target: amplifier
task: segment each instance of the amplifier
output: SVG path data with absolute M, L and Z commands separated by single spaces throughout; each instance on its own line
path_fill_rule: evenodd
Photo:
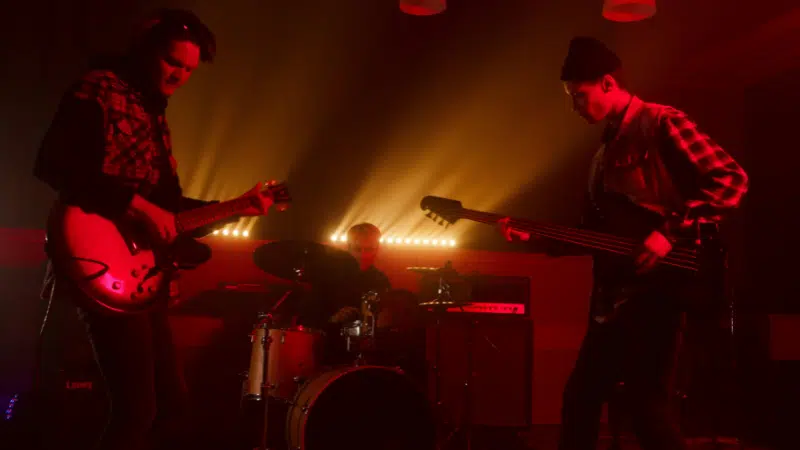
M 506 276 L 470 275 L 463 277 L 463 283 L 453 284 L 451 288 L 454 296 L 463 297 L 468 298 L 469 305 L 447 308 L 447 312 L 460 313 L 512 315 L 528 317 L 529 313 L 530 293 L 530 277 Z M 421 301 L 430 301 L 436 298 L 438 288 L 439 278 L 434 275 L 426 275 L 421 279 L 419 293 Z
M 428 362 L 428 390 L 430 399 L 435 402 L 438 398 L 441 417 L 447 422 L 454 424 L 467 424 L 494 427 L 527 427 L 531 424 L 533 332 L 529 311 L 530 279 L 526 277 L 499 277 L 482 275 L 467 277 L 471 292 L 471 305 L 460 308 L 453 308 L 438 316 L 429 313 L 426 331 L 426 358 Z

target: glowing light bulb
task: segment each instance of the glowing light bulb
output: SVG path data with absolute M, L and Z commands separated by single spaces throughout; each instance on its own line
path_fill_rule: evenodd
M 227 236 L 229 235 L 229 231 L 228 229 L 224 229 L 222 233 L 223 233 L 223 235 Z
M 394 243 L 394 238 L 390 237 L 389 237 L 387 241 L 390 244 Z
M 239 236 L 239 230 L 237 229 L 238 230 L 234 230 L 232 234 L 234 235 L 232 236 Z
M 339 237 L 335 234 L 334 233 L 331 237 L 331 240 L 334 242 L 336 242 L 338 238 Z
M 248 237 L 249 235 L 249 231 L 246 230 L 242 232 L 242 236 L 244 237 Z
M 219 230 L 214 230 L 213 233 L 213 235 L 217 235 L 219 234 Z
M 406 243 L 404 244 L 410 244 L 412 242 L 411 238 L 406 238 L 404 242 Z
M 450 246 L 453 247 L 456 245 L 456 241 L 454 240 L 450 240 Z
M 436 246 L 438 245 L 438 241 L 439 240 L 435 239 L 433 240 L 432 241 L 432 245 Z

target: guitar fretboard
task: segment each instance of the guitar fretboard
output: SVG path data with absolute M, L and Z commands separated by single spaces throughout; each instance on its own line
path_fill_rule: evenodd
M 176 222 L 179 228 L 179 232 L 188 232 L 202 227 L 228 218 L 236 215 L 245 209 L 250 206 L 250 198 L 237 198 L 227 201 L 208 205 L 195 209 L 182 212 L 176 215 Z

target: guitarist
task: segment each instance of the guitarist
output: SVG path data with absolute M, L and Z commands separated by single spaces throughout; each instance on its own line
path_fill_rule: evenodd
M 175 212 L 200 206 L 207 202 L 184 197 L 177 174 L 165 112 L 169 99 L 176 90 L 186 83 L 200 62 L 211 62 L 215 53 L 215 36 L 192 12 L 181 10 L 162 10 L 153 16 L 124 55 L 101 61 L 66 92 L 39 149 L 34 175 L 57 191 L 60 200 L 113 220 L 123 219 L 136 221 L 148 230 L 153 242 L 165 244 L 170 243 L 177 237 Z M 184 442 L 177 440 L 181 430 L 181 414 L 186 398 L 186 388 L 174 349 L 164 306 L 148 314 L 112 316 L 81 308 L 80 315 L 86 324 L 97 362 L 107 385 L 111 401 L 110 418 L 98 448 L 115 450 L 149 448 L 153 442 L 174 448 L 184 447 Z M 82 296 L 66 277 L 60 277 L 57 272 L 47 281 L 52 297 Z M 244 213 L 248 215 L 264 215 L 272 202 L 271 197 L 261 196 L 261 203 Z
M 620 59 L 602 43 L 592 38 L 576 37 L 571 41 L 561 72 L 561 80 L 576 112 L 590 124 L 605 123 L 602 146 L 594 157 L 589 185 L 589 207 L 584 215 L 584 224 L 591 229 L 598 223 L 598 206 L 606 222 L 626 223 L 628 218 L 613 208 L 602 210 L 614 198 L 625 197 L 634 205 L 662 217 L 661 225 L 649 228 L 629 268 L 601 255 L 594 255 L 594 287 L 590 309 L 590 323 L 576 362 L 563 394 L 561 450 L 587 450 L 596 448 L 601 409 L 617 382 L 623 381 L 636 437 L 644 449 L 685 449 L 686 445 L 670 415 L 668 405 L 678 332 L 681 320 L 680 301 L 692 296 L 694 287 L 673 281 L 650 270 L 672 250 L 675 239 L 684 230 L 702 231 L 715 228 L 724 213 L 737 207 L 748 188 L 748 179 L 741 167 L 682 112 L 673 108 L 644 101 L 627 91 L 622 77 Z M 510 240 L 515 237 L 528 241 L 531 235 L 509 227 L 509 219 L 502 219 L 499 224 L 502 233 Z M 544 248 L 551 254 L 576 253 L 548 242 Z

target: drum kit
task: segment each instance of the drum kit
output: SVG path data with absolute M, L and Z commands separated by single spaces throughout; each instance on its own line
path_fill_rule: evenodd
M 433 409 L 422 389 L 404 370 L 381 359 L 381 300 L 385 293 L 373 290 L 361 293 L 359 318 L 338 324 L 338 332 L 291 324 L 278 318 L 280 309 L 295 300 L 292 294 L 308 292 L 308 286 L 354 284 L 360 271 L 356 262 L 348 253 L 322 244 L 300 241 L 282 241 L 259 246 L 254 255 L 256 265 L 270 274 L 291 281 L 292 287 L 266 312 L 260 312 L 250 334 L 251 356 L 243 387 L 242 401 L 248 410 L 263 414 L 263 421 L 259 420 L 256 442 L 250 443 L 249 447 L 261 450 L 317 450 L 337 448 L 381 450 L 432 450 L 437 448 L 437 427 Z M 331 341 L 346 349 L 346 363 L 325 365 L 321 354 Z M 429 309 L 440 305 L 423 303 L 418 306 Z

